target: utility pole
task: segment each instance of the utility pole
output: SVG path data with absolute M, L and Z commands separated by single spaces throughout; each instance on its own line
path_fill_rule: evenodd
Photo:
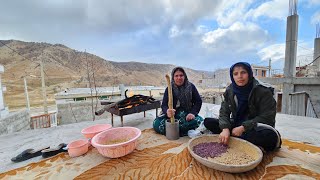
M 44 103 L 43 102 L 44 108 L 44 113 L 47 114 L 48 114 L 47 100 L 46 93 L 45 81 L 44 76 L 44 65 L 43 56 L 41 56 L 40 67 L 41 65 L 41 76 L 42 84 L 42 88 Z
M 271 57 L 269 60 L 269 77 L 271 77 Z
M 299 63 L 298 76 L 301 72 L 300 73 L 301 70 L 300 61 L 299 59 Z
M 25 96 L 26 97 L 27 107 L 28 111 L 30 111 L 30 103 L 28 93 L 27 84 L 26 77 L 24 77 L 24 82 Z

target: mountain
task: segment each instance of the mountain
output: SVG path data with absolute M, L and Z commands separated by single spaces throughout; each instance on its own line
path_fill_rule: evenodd
M 54 94 L 66 88 L 77 87 L 87 87 L 89 83 L 88 78 L 92 84 L 94 79 L 96 86 L 116 86 L 120 84 L 131 85 L 145 85 L 166 86 L 165 74 L 170 73 L 175 66 L 168 64 L 152 64 L 136 62 L 116 62 L 104 59 L 92 54 L 75 50 L 61 44 L 38 43 L 34 42 L 26 42 L 15 40 L 0 40 L 0 62 L 6 70 L 2 76 L 2 82 L 7 88 L 7 92 L 5 92 L 5 101 L 9 108 L 14 107 L 21 107 L 25 106 L 24 85 L 23 77 L 26 77 L 28 85 L 28 90 L 31 103 L 31 107 L 41 105 L 42 101 L 40 65 L 40 61 L 44 63 L 45 79 L 49 103 L 54 103 Z M 212 72 L 200 71 L 185 68 L 190 81 L 197 84 L 203 75 L 208 76 L 212 75 Z

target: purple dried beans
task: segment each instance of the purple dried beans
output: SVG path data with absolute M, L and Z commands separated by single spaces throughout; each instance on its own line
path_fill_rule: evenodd
M 224 153 L 227 152 L 228 146 L 221 143 L 215 142 L 211 142 L 207 143 L 200 143 L 196 145 L 193 147 L 193 151 L 198 155 L 203 158 L 207 158 L 209 157 L 213 158 L 219 156 Z

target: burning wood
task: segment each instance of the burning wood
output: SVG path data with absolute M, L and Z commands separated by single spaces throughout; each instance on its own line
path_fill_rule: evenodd
M 133 106 L 138 105 L 145 104 L 149 102 L 149 103 L 153 103 L 155 100 L 155 99 L 151 97 L 153 96 L 136 95 L 133 96 L 128 98 L 127 98 L 116 103 L 115 107 L 118 108 L 124 108 L 131 105 Z
M 125 109 L 129 109 L 140 105 L 149 103 L 150 104 L 155 102 L 156 100 L 151 96 L 137 95 L 133 95 L 135 96 L 130 97 L 114 103 L 107 105 L 102 109 L 96 112 L 95 111 L 95 115 L 100 115 L 112 108 L 119 109 L 117 110 Z

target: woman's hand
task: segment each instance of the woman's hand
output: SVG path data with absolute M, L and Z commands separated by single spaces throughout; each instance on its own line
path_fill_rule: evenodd
M 239 126 L 235 128 L 232 129 L 232 135 L 238 137 L 242 135 L 245 130 L 244 126 L 240 125 L 242 126 Z
M 167 109 L 167 113 L 166 111 L 167 115 L 168 118 L 174 117 L 175 113 L 176 110 L 174 109 Z
M 221 133 L 219 134 L 219 138 L 220 142 L 224 144 L 228 144 L 228 143 L 230 136 L 230 130 L 228 128 L 224 128 L 226 129 L 223 129 Z
M 186 120 L 188 121 L 192 121 L 191 120 L 195 119 L 195 115 L 194 115 L 190 113 L 186 116 Z

